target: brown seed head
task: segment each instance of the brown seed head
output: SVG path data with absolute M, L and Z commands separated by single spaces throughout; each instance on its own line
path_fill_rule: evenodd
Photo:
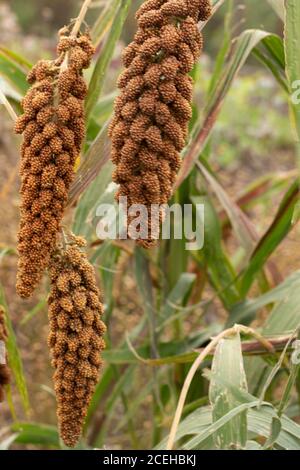
M 202 36 L 198 29 L 197 23 L 208 19 L 211 13 L 210 0 L 146 0 L 136 13 L 138 28 L 133 41 L 123 52 L 123 61 L 125 68 L 118 81 L 120 93 L 115 102 L 115 114 L 110 127 L 110 134 L 112 142 L 112 160 L 116 167 L 113 176 L 114 181 L 120 185 L 116 198 L 126 195 L 128 208 L 134 204 L 145 204 L 148 210 L 148 228 L 153 225 L 157 234 L 157 222 L 149 215 L 152 204 L 165 204 L 170 197 L 177 173 L 180 166 L 180 153 L 184 146 L 188 130 L 188 122 L 191 117 L 192 81 L 188 74 L 198 59 L 203 45 Z M 143 246 L 148 247 L 154 245 L 157 237 L 152 237 L 148 230 L 145 239 L 136 240 Z M 164 216 L 159 212 L 159 221 Z
M 56 241 L 74 172 L 74 163 L 80 151 L 85 129 L 84 114 L 84 100 L 86 93 L 86 87 L 82 75 L 82 69 L 88 67 L 94 50 L 88 34 L 79 34 L 77 38 L 70 38 L 65 30 L 59 37 L 58 53 L 63 55 L 55 61 L 39 61 L 28 74 L 28 80 L 32 85 L 22 102 L 24 114 L 17 119 L 15 126 L 16 133 L 23 133 L 23 142 L 21 148 L 21 165 L 20 169 L 21 183 L 21 215 L 18 245 L 19 257 L 17 280 L 17 290 L 20 296 L 29 297 L 41 279 L 43 272 L 49 263 L 51 254 L 56 245 Z M 68 59 L 66 69 L 61 67 L 66 51 Z
M 48 341 L 51 351 L 55 368 L 54 381 L 57 403 L 57 413 L 61 437 L 67 446 L 74 447 L 80 437 L 88 406 L 95 388 L 102 362 L 100 354 L 105 345 L 102 337 L 105 332 L 105 327 L 100 318 L 103 312 L 103 308 L 96 283 L 94 271 L 87 258 L 80 248 L 84 242 L 81 238 L 73 237 L 70 246 L 64 251 L 56 252 L 52 257 L 49 271 L 51 282 L 51 290 L 48 301 L 49 307 L 50 332 Z

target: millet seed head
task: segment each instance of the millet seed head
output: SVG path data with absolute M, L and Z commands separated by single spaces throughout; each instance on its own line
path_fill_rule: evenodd
M 18 240 L 19 258 L 16 289 L 21 297 L 31 296 L 49 263 L 51 254 L 55 248 L 62 218 L 67 201 L 68 193 L 74 174 L 74 164 L 80 152 L 85 133 L 84 110 L 84 100 L 86 93 L 86 87 L 82 74 L 82 69 L 89 66 L 94 50 L 88 34 L 79 34 L 77 38 L 69 37 L 68 28 L 60 34 L 58 49 L 59 58 L 53 61 L 39 61 L 32 69 L 28 76 L 31 87 L 22 101 L 24 112 L 15 122 L 15 133 L 23 133 L 23 142 L 21 146 L 21 160 L 20 171 L 21 181 L 20 226 Z M 64 53 L 68 53 L 66 68 L 62 70 L 60 66 L 65 58 Z
M 146 239 L 137 239 L 138 243 L 147 248 L 155 245 L 157 237 L 157 225 L 149 214 L 152 204 L 166 204 L 171 195 L 173 187 L 180 164 L 180 153 L 185 145 L 188 131 L 188 123 L 191 117 L 192 81 L 188 74 L 198 59 L 203 45 L 202 36 L 198 29 L 197 23 L 208 19 L 211 13 L 210 0 L 146 0 L 136 13 L 138 28 L 133 41 L 125 50 L 123 54 L 124 70 L 118 80 L 119 94 L 115 101 L 115 112 L 110 127 L 110 135 L 112 142 L 112 160 L 116 167 L 112 179 L 120 186 L 115 198 L 126 196 L 128 208 L 134 204 L 145 204 L 148 210 L 147 228 L 154 224 L 156 234 L 153 238 L 147 229 Z M 159 221 L 164 217 L 159 211 Z M 129 225 L 132 219 L 128 215 Z
M 83 242 L 81 238 L 71 236 L 71 245 L 64 251 L 55 252 L 51 259 L 49 272 L 51 281 L 51 291 L 48 299 L 50 328 L 48 343 L 50 347 L 55 371 L 53 379 L 57 402 L 57 412 L 60 434 L 65 444 L 70 447 L 74 447 L 79 439 L 89 403 L 97 383 L 100 370 L 102 363 L 100 354 L 105 346 L 103 339 L 105 331 L 105 326 L 101 320 L 103 308 L 99 291 L 97 287 L 93 268 L 89 263 L 85 254 L 81 249 Z

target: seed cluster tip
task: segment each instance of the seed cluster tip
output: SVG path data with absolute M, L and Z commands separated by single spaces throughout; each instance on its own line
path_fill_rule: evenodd
M 102 362 L 100 354 L 105 346 L 103 338 L 106 329 L 101 319 L 103 308 L 99 291 L 96 284 L 94 269 L 89 263 L 85 254 L 80 248 L 83 244 L 81 239 L 73 236 L 73 241 L 66 249 L 55 252 L 52 256 L 50 266 L 51 291 L 48 299 L 50 328 L 49 343 L 52 355 L 52 364 L 55 369 L 54 382 L 57 404 L 57 413 L 61 437 L 67 446 L 74 447 L 80 437 L 83 424 L 91 398 L 97 382 Z

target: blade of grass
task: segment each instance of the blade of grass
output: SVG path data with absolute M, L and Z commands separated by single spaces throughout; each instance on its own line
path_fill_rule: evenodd
M 112 57 L 115 46 L 120 36 L 125 19 L 126 19 L 131 2 L 131 0 L 121 0 L 117 11 L 104 47 L 96 63 L 90 83 L 86 100 L 86 119 L 88 120 L 97 102 L 101 92 L 106 74 L 107 69 Z
M 8 309 L 3 288 L 0 285 L 0 304 L 3 305 L 5 312 L 5 316 L 8 332 L 7 348 L 9 364 L 10 369 L 11 369 L 15 379 L 17 388 L 20 395 L 22 404 L 25 412 L 29 415 L 30 407 L 28 392 L 23 367 L 22 361 L 19 350 L 17 344 L 16 337 L 14 332 L 12 323 L 10 317 L 8 313 Z
M 293 293 L 297 293 L 300 286 L 300 271 L 296 271 L 291 275 L 286 278 L 283 282 L 270 291 L 255 299 L 247 300 L 235 306 L 231 311 L 230 317 L 226 325 L 228 327 L 236 323 L 249 323 L 254 319 L 255 315 L 259 310 L 267 305 L 274 303 L 279 303 L 285 299 L 290 299 L 290 297 Z M 291 329 L 293 330 L 296 326 L 294 322 L 294 317 L 288 313 L 289 307 L 286 309 L 287 323 L 293 325 L 288 330 L 289 333 Z M 286 329 L 281 322 L 275 332 L 274 326 L 269 330 L 271 334 L 274 333 L 286 332 Z M 271 313 L 267 321 L 273 324 L 272 315 Z M 278 314 L 278 320 L 281 318 Z
M 116 10 L 119 5 L 119 0 L 112 0 L 111 2 L 106 4 L 100 14 L 98 18 L 94 24 L 91 32 L 91 36 L 94 46 L 97 47 L 100 43 L 106 33 L 112 22 L 115 15 Z
M 169 318 L 176 314 L 177 308 L 181 306 L 185 297 L 191 289 L 196 277 L 194 274 L 188 273 L 182 273 L 178 280 L 176 284 L 169 294 L 165 302 L 162 306 L 160 310 L 159 317 L 159 323 L 157 327 L 157 331 L 161 330 L 162 326 L 167 322 Z
M 135 252 L 135 267 L 136 279 L 139 292 L 142 299 L 142 303 L 148 318 L 149 329 L 151 349 L 151 356 L 155 358 L 158 357 L 157 343 L 156 326 L 156 313 L 154 303 L 153 293 L 153 289 L 150 271 L 150 264 L 148 259 L 145 254 L 143 249 L 136 247 Z
M 204 204 L 204 236 L 205 240 L 203 249 L 197 254 L 196 259 L 202 268 L 207 266 L 211 283 L 218 294 L 225 307 L 229 310 L 232 306 L 241 300 L 236 281 L 237 276 L 222 246 L 220 222 L 213 206 L 208 196 L 191 196 L 191 200 L 193 204 Z
M 209 426 L 203 431 L 183 445 L 182 449 L 186 450 L 190 450 L 196 448 L 200 444 L 206 439 L 211 436 L 236 417 L 246 412 L 250 409 L 258 406 L 258 400 L 255 400 L 249 403 L 244 403 L 238 406 L 231 410 L 215 422 Z
M 100 431 L 92 440 L 92 444 L 97 447 L 102 447 L 105 442 L 106 433 L 111 420 L 115 412 L 115 408 L 118 403 L 118 400 L 121 398 L 120 395 L 133 380 L 133 374 L 135 370 L 135 366 L 130 366 L 125 370 L 123 370 L 110 393 L 108 398 L 105 403 L 105 414 L 101 420 L 101 424 Z
M 293 227 L 293 219 L 294 209 L 299 197 L 299 184 L 297 180 L 289 189 L 282 201 L 272 224 L 265 234 L 258 243 L 254 251 L 251 256 L 249 263 L 241 279 L 241 290 L 243 297 L 247 294 L 254 280 L 256 275 L 263 267 L 270 256 Z
M 36 306 L 26 313 L 26 314 L 22 319 L 20 323 L 20 325 L 24 325 L 29 321 L 37 314 L 46 307 L 47 303 L 47 300 L 45 299 L 41 299 L 36 305 Z
M 33 65 L 28 59 L 21 55 L 9 49 L 2 45 L 0 47 L 0 51 L 5 55 L 12 60 L 22 68 L 24 69 L 24 72 L 28 72 L 32 67 Z
M 86 190 L 91 183 L 98 175 L 101 170 L 108 161 L 110 156 L 110 143 L 107 132 L 108 130 L 108 123 L 102 127 L 93 143 L 90 147 L 78 170 L 74 181 L 71 187 L 69 194 L 68 206 L 72 206 L 83 192 Z
M 283 22 L 284 20 L 284 0 L 267 0 L 274 10 L 278 16 Z
M 300 78 L 300 59 L 299 54 L 300 32 L 299 26 L 300 20 L 300 3 L 296 0 L 289 0 L 284 2 L 285 23 L 284 34 L 284 41 L 286 61 L 286 73 L 290 89 L 290 93 L 292 97 L 294 87 L 293 86 Z M 295 132 L 296 140 L 299 144 L 300 136 L 300 108 L 299 104 L 294 104 L 291 99 L 290 104 L 292 112 L 292 118 L 291 123 Z
M 207 143 L 223 104 L 224 100 L 230 89 L 235 78 L 245 63 L 252 51 L 259 43 L 273 34 L 260 30 L 246 30 L 238 37 L 230 59 L 215 89 L 215 91 L 210 97 L 203 116 L 196 125 L 193 134 L 189 143 L 184 151 L 184 157 L 182 166 L 175 184 L 175 188 L 179 187 L 182 182 L 190 173 L 196 161 Z
M 213 422 L 217 421 L 228 412 L 236 407 L 239 403 L 227 387 L 220 385 L 219 380 L 223 378 L 229 381 L 231 385 L 243 390 L 247 391 L 247 383 L 244 368 L 240 337 L 238 332 L 234 336 L 222 339 L 218 344 L 215 352 L 211 369 L 210 380 L 209 395 L 210 401 L 213 407 L 212 412 Z M 243 412 L 229 422 L 213 435 L 216 448 L 225 449 L 240 449 L 245 447 L 247 439 L 247 413 Z
M 21 423 L 16 423 L 11 426 L 11 430 L 18 433 L 15 442 L 19 444 L 31 444 L 42 445 L 48 447 L 60 448 L 58 432 L 56 427 L 44 424 L 36 423 L 27 423 L 19 422 Z
M 265 38 L 253 51 L 253 55 L 269 69 L 278 83 L 287 94 L 289 94 L 289 87 L 285 71 L 285 57 L 284 44 L 282 38 L 276 35 L 272 35 Z
M 252 223 L 240 208 L 230 198 L 219 182 L 217 180 L 205 167 L 199 160 L 196 164 L 199 170 L 212 188 L 226 212 L 229 219 L 240 243 L 245 249 L 246 253 L 249 253 L 253 250 L 254 244 L 258 237 L 255 229 Z
M 0 50 L 0 75 L 4 77 L 14 88 L 24 96 L 27 91 L 29 86 L 26 80 L 26 74 L 22 68 L 12 58 L 8 56 Z

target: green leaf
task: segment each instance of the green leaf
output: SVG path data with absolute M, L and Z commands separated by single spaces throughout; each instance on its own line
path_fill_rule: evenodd
M 200 407 L 195 411 L 187 416 L 179 425 L 176 435 L 176 441 L 186 436 L 190 435 L 195 435 L 205 429 L 211 424 L 212 420 L 212 412 L 210 406 L 206 406 L 204 407 Z M 162 450 L 166 448 L 167 438 L 164 438 L 155 448 L 155 450 Z
M 291 97 L 295 89 L 294 84 L 299 83 L 300 77 L 300 58 L 299 54 L 300 34 L 300 30 L 299 26 L 300 22 L 300 4 L 298 0 L 287 0 L 284 2 L 285 12 L 285 20 L 284 39 L 286 63 L 286 73 L 289 85 Z M 299 142 L 300 138 L 300 108 L 299 104 L 294 104 L 291 98 L 290 104 L 292 112 L 292 124 L 297 142 Z
M 9 366 L 14 376 L 17 388 L 20 395 L 22 404 L 25 411 L 27 413 L 29 412 L 30 408 L 28 393 L 25 376 L 24 374 L 22 361 L 17 344 L 16 338 L 11 320 L 8 311 L 8 307 L 7 305 L 3 288 L 0 285 L 0 304 L 3 305 L 5 312 L 5 318 L 7 326 L 8 332 L 8 339 L 6 343 L 7 349 Z
M 98 383 L 89 406 L 88 411 L 87 417 L 85 423 L 85 428 L 87 428 L 93 416 L 97 410 L 98 406 L 101 401 L 104 394 L 108 388 L 112 381 L 114 377 L 114 373 L 112 367 L 106 367 L 104 371 L 102 373 L 101 379 Z
M 224 35 L 221 47 L 215 61 L 214 71 L 213 71 L 209 86 L 209 94 L 213 94 L 215 92 L 216 86 L 222 74 L 227 55 L 229 51 L 231 43 L 232 24 L 234 6 L 233 4 L 233 0 L 230 0 L 227 4 L 227 10 L 224 19 Z
M 230 411 L 240 404 L 239 400 L 232 394 L 230 389 L 224 386 L 221 381 L 227 380 L 233 386 L 239 389 L 247 391 L 247 385 L 243 362 L 241 347 L 240 334 L 224 339 L 219 342 L 214 355 L 210 377 L 209 397 L 213 408 L 212 417 L 213 415 L 213 422 L 216 422 Z M 213 436 L 216 448 L 225 449 L 240 449 L 245 447 L 247 439 L 247 413 L 243 412 L 230 421 L 218 431 Z
M 269 407 L 263 406 L 258 409 L 253 409 L 249 411 L 248 416 L 248 426 L 249 430 L 255 433 L 259 436 L 263 436 L 269 439 L 272 422 L 274 418 L 274 410 Z M 282 428 L 280 433 L 276 439 L 275 445 L 286 450 L 296 450 L 300 448 L 300 426 L 295 423 L 285 416 L 282 416 L 281 420 L 281 424 Z
M 274 10 L 280 19 L 282 19 L 283 22 L 284 20 L 284 0 L 267 0 Z
M 285 57 L 284 44 L 282 38 L 276 35 L 272 35 L 265 38 L 253 51 L 254 56 L 261 62 L 270 70 L 274 77 L 285 92 L 289 95 L 289 87 L 285 71 Z
M 32 67 L 34 65 L 30 62 L 23 56 L 3 46 L 0 46 L 0 51 L 9 58 L 17 64 L 23 69 L 25 73 L 29 71 Z
M 293 388 L 298 377 L 300 366 L 299 364 L 292 364 L 291 371 L 290 369 L 289 377 L 280 402 L 278 409 L 278 415 L 281 416 L 288 406 L 293 392 Z
M 211 424 L 204 430 L 184 444 L 182 448 L 185 450 L 189 450 L 197 448 L 202 442 L 211 436 L 215 433 L 223 428 L 224 426 L 235 418 L 246 412 L 250 409 L 258 406 L 259 402 L 257 399 L 249 403 L 244 403 L 237 406 L 233 409 L 228 412 L 216 421 Z
M 231 88 L 235 78 L 238 74 L 253 50 L 260 42 L 273 35 L 268 32 L 256 29 L 257 30 L 246 30 L 239 36 L 237 40 L 229 61 L 220 79 L 215 87 L 215 92 L 211 94 L 203 115 L 195 126 L 190 142 L 184 151 L 184 160 L 176 182 L 176 187 L 180 186 L 183 180 L 188 176 L 207 143 L 222 107 L 225 98 Z
M 184 339 L 176 341 L 160 342 L 157 345 L 158 358 L 151 359 L 151 346 L 147 343 L 139 347 L 134 351 L 126 347 L 103 350 L 102 354 L 104 361 L 111 364 L 139 364 L 144 363 L 150 366 L 158 366 L 168 364 L 188 363 L 193 361 L 197 356 L 197 352 L 190 351 L 193 349 L 202 345 L 211 338 L 211 336 L 219 333 L 222 327 L 220 324 L 215 323 L 199 332 Z
M 253 225 L 241 209 L 229 196 L 214 176 L 206 168 L 201 161 L 197 162 L 197 167 L 203 175 L 209 185 L 215 193 L 228 216 L 234 231 L 241 245 L 247 253 L 252 251 L 257 236 Z
M 236 282 L 237 275 L 234 270 L 223 249 L 222 244 L 222 237 L 220 223 L 214 208 L 208 196 L 191 196 L 191 201 L 195 204 L 204 204 L 204 233 L 205 237 L 203 249 L 199 253 L 197 257 L 198 262 L 207 264 L 208 270 L 212 285 L 217 292 L 225 307 L 229 309 L 235 304 L 240 301 L 240 295 L 237 289 Z M 200 260 L 202 255 L 204 257 L 204 261 Z
M 29 86 L 26 80 L 26 74 L 23 70 L 18 63 L 15 62 L 12 58 L 8 56 L 0 49 L 0 73 L 1 74 L 23 97 L 27 91 Z
M 117 264 L 120 254 L 120 248 L 108 242 L 109 243 L 103 243 L 101 253 L 100 260 L 100 264 L 98 266 L 101 276 L 105 302 L 105 321 L 109 328 L 109 320 L 112 313 L 113 308 L 114 304 L 114 295 L 113 288 L 114 280 L 117 268 Z
M 245 296 L 249 290 L 254 280 L 256 275 L 262 268 L 265 264 L 267 260 L 289 232 L 291 230 L 295 205 L 299 197 L 299 184 L 297 180 L 289 189 L 282 201 L 273 222 L 270 227 L 257 245 L 246 268 L 241 280 L 241 291 L 243 296 Z
M 93 397 L 89 406 L 85 427 L 87 427 L 89 423 L 97 409 L 100 403 L 104 402 L 103 398 L 108 389 L 111 385 L 115 377 L 115 370 L 114 366 L 109 359 L 104 361 L 109 364 L 104 371 L 101 379 L 97 385 Z M 144 328 L 146 322 L 146 318 L 142 317 L 138 324 L 132 330 L 129 335 L 130 340 L 133 341 L 139 336 Z M 129 351 L 125 341 L 120 347 L 119 351 Z M 104 351 L 109 352 L 109 348 Z M 112 356 L 114 356 L 114 352 L 112 352 Z
M 178 310 L 182 305 L 185 297 L 191 289 L 192 286 L 196 278 L 196 274 L 186 273 L 182 273 L 176 284 L 169 294 L 164 304 L 161 308 L 159 316 L 159 326 L 157 327 L 157 331 L 161 330 L 165 325 L 174 319 L 174 316 Z
M 250 441 L 247 441 L 245 450 L 253 451 L 262 450 L 262 446 L 255 441 L 254 441 L 248 440 Z
M 179 425 L 176 435 L 176 441 L 187 436 L 196 436 L 208 430 L 212 423 L 212 413 L 210 405 L 199 408 L 185 418 Z M 269 437 L 273 418 L 276 416 L 273 408 L 267 405 L 263 405 L 259 408 L 255 408 L 247 410 L 248 424 L 248 431 L 252 433 L 256 437 Z M 300 426 L 284 415 L 281 420 L 282 424 L 282 428 L 280 433 L 276 440 L 276 446 L 282 449 L 291 450 L 295 450 L 300 448 Z M 167 437 L 156 446 L 156 449 L 165 449 L 167 440 Z M 197 448 L 202 448 L 200 444 Z M 209 448 L 212 449 L 212 444 Z
M 117 95 L 116 91 L 113 92 L 100 98 L 94 109 L 94 117 L 99 125 L 103 126 L 109 119 L 111 115 L 112 114 L 114 101 Z
M 265 323 L 262 330 L 264 335 L 269 336 L 290 334 L 294 332 L 296 328 L 300 325 L 300 315 L 299 308 L 296 306 L 299 305 L 300 296 L 299 292 L 295 291 L 291 289 L 288 294 L 288 297 L 284 298 L 281 302 L 274 306 Z
M 90 147 L 85 157 L 76 174 L 75 180 L 70 190 L 69 197 L 69 205 L 72 205 L 78 198 L 84 192 L 76 209 L 73 226 L 73 231 L 77 234 L 81 233 L 85 234 L 87 238 L 91 235 L 91 231 L 93 228 L 92 223 L 88 224 L 87 220 L 90 214 L 98 204 L 101 199 L 105 198 L 103 194 L 111 182 L 112 164 L 109 160 L 110 152 L 110 143 L 107 134 L 107 125 L 100 130 L 100 131 L 94 142 Z M 109 190 L 111 194 L 110 200 L 113 200 L 113 193 Z M 95 216 L 95 213 L 92 213 L 92 220 Z
M 18 433 L 15 442 L 19 444 L 32 444 L 58 448 L 60 447 L 59 442 L 59 437 L 58 432 L 56 427 L 48 425 L 36 423 L 21 423 L 16 423 L 11 426 L 11 430 Z
M 0 93 L 8 100 L 11 105 L 15 105 L 14 109 L 17 115 L 18 115 L 21 110 L 20 103 L 20 101 L 22 98 L 21 94 L 15 90 L 15 89 L 7 80 L 0 76 Z M 3 96 L 1 96 L 2 98 L 3 100 Z
M 277 413 L 271 404 L 263 402 L 263 404 L 257 408 L 257 410 L 252 409 L 248 411 L 248 431 L 255 432 L 257 433 L 257 437 L 262 435 L 267 438 L 266 444 L 270 446 L 274 445 L 288 449 L 295 449 L 299 448 L 300 442 L 300 426 L 292 422 L 289 418 L 284 415 L 281 416 L 279 425 Z M 252 403 L 256 398 L 242 389 L 235 386 L 224 376 L 218 378 L 220 385 L 230 390 L 231 392 L 241 404 Z M 264 422 L 265 426 L 260 425 L 255 428 L 256 421 Z
M 94 107 L 96 104 L 100 95 L 105 79 L 107 69 L 111 60 L 115 46 L 121 34 L 123 25 L 128 13 L 129 8 L 131 4 L 131 0 L 121 0 L 108 36 L 104 47 L 96 63 L 90 83 L 86 100 L 86 119 L 88 119 L 92 112 Z
M 110 392 L 109 396 L 105 403 L 105 416 L 98 434 L 97 435 L 92 443 L 97 447 L 101 447 L 103 444 L 107 430 L 108 425 L 110 424 L 110 420 L 115 412 L 115 408 L 121 398 L 121 394 L 128 385 L 132 384 L 133 380 L 133 374 L 135 370 L 135 366 L 131 366 L 124 370 L 123 370 L 120 376 L 116 382 L 113 388 Z
M 134 399 L 130 401 L 128 409 L 123 417 L 121 417 L 115 429 L 115 432 L 118 432 L 121 428 L 125 426 L 129 419 L 135 419 L 139 411 L 139 408 L 146 399 L 157 385 L 157 376 L 155 376 L 150 380 L 143 386 L 141 388 L 135 396 Z
M 273 289 L 255 299 L 249 299 L 236 305 L 231 311 L 230 317 L 225 327 L 230 327 L 237 323 L 249 324 L 254 318 L 256 314 L 259 310 L 267 305 L 274 303 L 280 303 L 287 299 L 291 300 L 290 298 L 300 290 L 300 271 L 296 271 L 291 275 L 287 277 L 284 281 Z M 298 323 L 298 316 L 295 317 L 294 309 L 290 314 L 289 312 L 290 306 L 288 305 L 285 313 L 282 317 L 282 309 L 272 320 L 272 314 L 268 317 L 266 325 L 271 321 L 271 327 L 265 326 L 264 334 L 267 334 L 268 330 L 274 333 L 279 333 L 283 334 L 288 333 L 294 330 Z M 278 327 L 274 327 L 278 322 Z M 273 310 L 276 311 L 277 307 Z
M 95 46 L 98 46 L 102 39 L 108 28 L 111 24 L 116 13 L 116 11 L 119 5 L 119 0 L 111 0 L 110 4 L 105 5 L 105 7 L 94 24 L 91 33 L 92 41 Z
M 101 204 L 106 204 L 108 203 L 113 205 L 114 199 L 115 185 L 111 183 L 112 167 L 112 162 L 107 162 L 103 167 L 99 174 L 89 186 L 82 196 L 76 209 L 74 217 L 73 230 L 74 234 L 80 234 L 87 239 L 96 239 L 96 215 L 97 207 Z
M 279 436 L 282 429 L 281 419 L 275 416 L 275 417 L 272 418 L 271 426 L 271 430 L 270 435 L 265 443 L 263 447 L 265 449 L 269 449 L 273 447 L 277 440 Z
M 22 325 L 24 325 L 29 321 L 42 310 L 46 307 L 47 303 L 47 301 L 46 299 L 42 299 L 32 309 L 26 313 L 26 314 L 22 319 L 20 323 Z

